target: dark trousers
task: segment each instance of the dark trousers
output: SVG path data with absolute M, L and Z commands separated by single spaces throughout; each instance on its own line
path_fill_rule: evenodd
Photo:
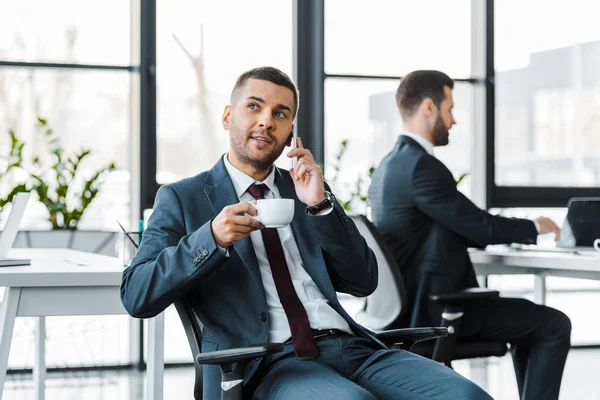
M 510 342 L 520 399 L 524 400 L 551 400 L 558 399 L 563 371 L 570 345 L 571 324 L 569 318 L 561 311 L 523 299 L 511 298 L 498 298 L 486 302 L 475 309 L 466 308 L 460 337 L 465 338 L 471 337 L 486 340 L 498 340 Z
M 258 375 L 258 388 L 254 391 L 253 399 L 261 400 L 330 399 L 359 400 L 401 400 L 405 399 L 426 400 L 458 399 L 487 400 L 492 398 L 476 385 L 445 366 L 403 350 L 382 350 L 366 339 L 346 335 L 325 337 L 316 342 L 321 355 L 317 358 L 299 358 L 294 355 L 292 345 L 287 345 L 283 352 L 265 359 Z

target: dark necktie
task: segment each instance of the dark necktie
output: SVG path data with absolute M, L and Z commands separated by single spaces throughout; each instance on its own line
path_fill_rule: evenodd
M 289 323 L 295 352 L 298 357 L 318 357 L 319 352 L 313 337 L 312 332 L 306 312 L 305 308 L 298 297 L 293 285 L 278 233 L 276 228 L 264 228 L 261 231 L 268 259 L 271 269 L 276 289 Z M 253 183 L 247 190 L 256 200 L 263 199 L 267 186 L 263 184 L 259 185 Z

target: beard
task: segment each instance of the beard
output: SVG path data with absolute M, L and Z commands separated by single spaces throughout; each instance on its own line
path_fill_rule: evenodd
M 270 149 L 262 149 L 254 148 L 251 142 L 251 136 L 259 131 L 252 131 L 245 133 L 238 129 L 232 121 L 230 129 L 230 139 L 231 151 L 233 151 L 239 160 L 245 164 L 250 165 L 259 170 L 265 170 L 270 169 L 273 164 L 282 153 L 286 145 L 285 143 L 279 144 L 276 137 L 268 131 L 260 131 L 261 135 L 267 136 L 271 142 Z
M 449 141 L 449 131 L 444 124 L 442 117 L 438 115 L 435 123 L 433 129 L 433 134 L 434 146 L 444 146 L 448 145 Z

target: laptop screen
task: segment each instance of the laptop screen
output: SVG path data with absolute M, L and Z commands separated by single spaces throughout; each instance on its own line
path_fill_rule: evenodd
M 28 201 L 31 193 L 17 193 L 13 200 L 11 209 L 3 231 L 0 236 L 0 259 L 6 257 L 15 240 L 19 230 L 19 226 L 23 216 Z
M 567 220 L 575 240 L 575 246 L 592 246 L 595 239 L 600 238 L 600 197 L 578 197 L 569 200 L 568 207 Z

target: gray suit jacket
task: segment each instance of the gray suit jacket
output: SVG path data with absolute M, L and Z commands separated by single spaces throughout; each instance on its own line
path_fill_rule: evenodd
M 177 300 L 184 299 L 192 306 L 204 325 L 202 343 L 202 352 L 261 344 L 268 342 L 268 328 L 267 305 L 258 263 L 249 237 L 235 243 L 228 258 L 218 250 L 211 229 L 211 222 L 225 206 L 240 202 L 222 159 L 211 170 L 181 181 L 161 187 L 157 193 L 153 212 L 138 253 L 122 276 L 121 297 L 124 307 L 133 317 L 146 318 L 155 316 Z M 351 220 L 338 203 L 330 214 L 323 216 L 309 216 L 305 214 L 305 205 L 296 197 L 292 179 L 287 171 L 277 169 L 275 181 L 282 197 L 296 199 L 295 214 L 291 226 L 304 266 L 331 306 L 346 319 L 355 333 L 368 338 L 385 348 L 371 333 L 353 321 L 341 306 L 336 296 L 336 290 L 358 296 L 368 296 L 377 286 L 377 266 L 375 256 Z M 220 372 L 217 366 L 204 366 L 204 398 L 218 398 L 220 389 Z M 246 368 L 246 382 L 253 376 L 260 362 L 255 360 Z

